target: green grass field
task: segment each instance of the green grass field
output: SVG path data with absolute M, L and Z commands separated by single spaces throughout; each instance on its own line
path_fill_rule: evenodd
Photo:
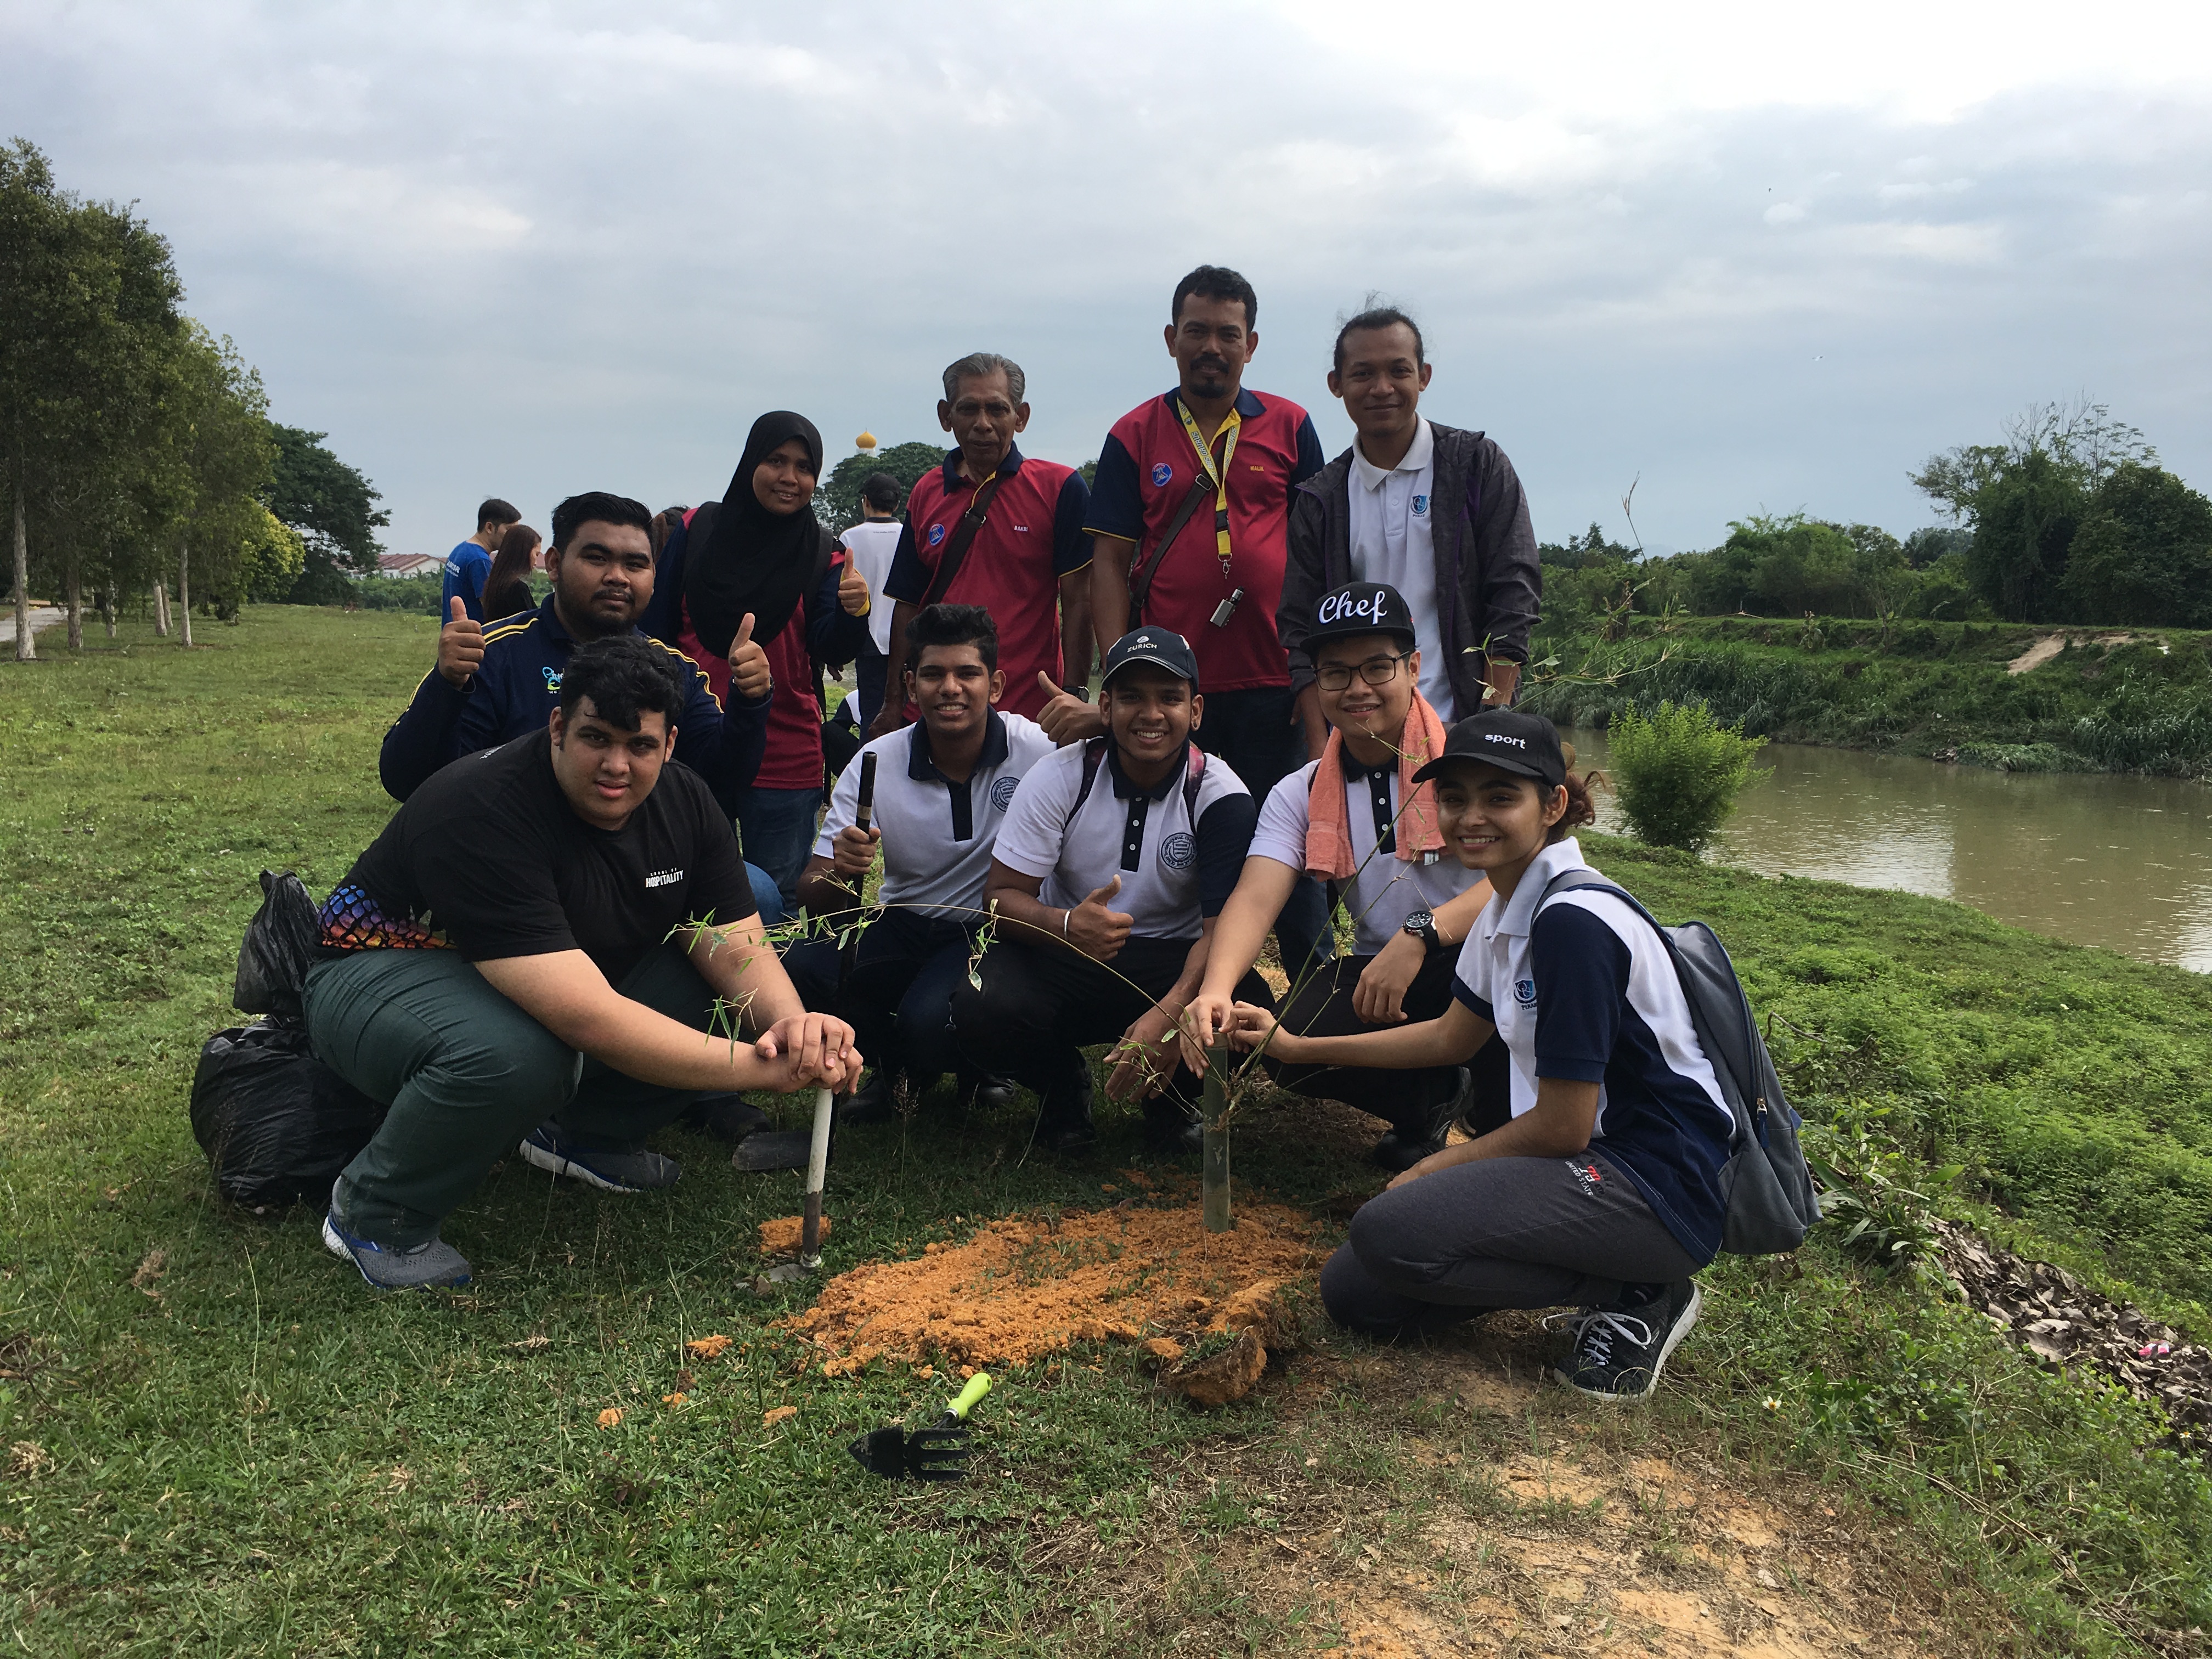
M 1207 1415 L 1157 1395 L 1128 1351 L 1112 1344 L 1011 1374 L 985 1407 L 977 1479 L 939 1491 L 869 1483 L 842 1449 L 854 1433 L 937 1398 L 900 1367 L 831 1381 L 769 1322 L 803 1306 L 803 1287 L 755 1297 L 756 1223 L 797 1210 L 798 1176 L 741 1177 L 714 1144 L 671 1133 L 686 1177 L 667 1198 L 613 1200 L 506 1165 L 447 1227 L 479 1274 L 464 1294 L 379 1297 L 320 1248 L 312 1213 L 245 1214 L 215 1198 L 185 1109 L 198 1044 L 227 1023 L 231 969 L 262 867 L 293 867 L 324 891 L 386 818 L 374 748 L 430 657 L 429 618 L 260 607 L 188 653 L 139 629 L 0 678 L 0 1641 L 32 1654 L 1267 1652 L 1341 1648 L 1370 1601 L 1520 1652 L 1580 1630 L 1591 1651 L 1635 1634 L 1628 1613 L 1556 1595 L 1532 1563 L 1568 1546 L 1725 1612 L 1725 1533 L 1619 1484 L 1587 1500 L 1520 1482 L 1523 1468 L 1686 1468 L 1815 1529 L 1775 1594 L 1850 1612 L 1898 1652 L 2203 1652 L 2212 1611 L 2212 1483 L 2144 1407 L 2036 1366 L 1915 1275 L 1875 1273 L 1816 1237 L 1790 1261 L 1722 1261 L 1707 1277 L 1710 1311 L 1652 1409 L 1604 1417 L 1528 1378 L 1543 1340 L 1525 1321 L 1404 1352 L 1322 1333 L 1250 1401 Z M 1904 1161 L 1969 1166 L 1940 1207 L 2207 1334 L 2212 1285 L 2212 981 L 2026 935 L 1945 902 L 1731 872 L 1606 841 L 1590 851 L 1666 917 L 1705 916 L 1731 946 L 1810 1116 Z M 1025 1120 L 920 1121 L 846 1137 L 832 1180 L 830 1267 L 912 1253 L 1004 1213 L 1110 1205 L 1100 1187 L 1138 1158 L 1134 1119 L 1109 1114 L 1100 1155 L 1067 1166 L 1023 1157 Z M 1239 1126 L 1239 1188 L 1307 1206 L 1332 1226 L 1376 1186 L 1352 1125 L 1273 1099 Z M 682 1341 L 713 1331 L 736 1340 L 713 1365 L 685 1360 Z M 662 1406 L 690 1367 L 689 1402 Z

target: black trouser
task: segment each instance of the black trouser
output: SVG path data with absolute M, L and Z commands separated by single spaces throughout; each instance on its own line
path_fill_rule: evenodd
M 1203 720 L 1193 736 L 1201 748 L 1225 762 L 1249 789 L 1256 805 L 1263 803 L 1277 781 L 1310 760 L 1302 728 L 1293 720 L 1294 698 L 1288 686 L 1218 692 L 1206 696 Z M 1307 960 L 1327 958 L 1334 952 L 1328 926 L 1328 895 L 1320 883 L 1301 872 L 1273 927 L 1285 971 L 1295 985 Z
M 884 910 L 868 923 L 854 945 L 854 963 L 840 994 L 838 945 L 835 937 L 795 945 L 783 957 L 784 967 L 805 1006 L 811 1012 L 833 1013 L 851 1024 L 863 1058 L 890 1077 L 902 1068 L 923 1089 L 958 1060 L 949 1024 L 952 988 L 963 981 L 972 948 L 971 929 L 962 921 L 894 908 Z
M 1194 941 L 1131 937 L 1110 963 L 1102 963 L 1067 949 L 996 940 L 980 963 L 981 990 L 963 978 L 955 988 L 951 1012 L 958 1047 L 972 1066 L 1012 1078 L 1040 1096 L 1071 1082 L 1083 1064 L 1080 1048 L 1115 1040 L 1180 979 Z M 1198 1079 L 1178 1060 L 1167 1091 L 1172 1098 L 1190 1103 L 1199 1097 Z M 1272 994 L 1256 972 L 1248 972 L 1237 988 L 1238 998 L 1273 1006 Z
M 1335 1100 L 1389 1121 L 1399 1133 L 1425 1139 L 1442 1127 L 1441 1118 L 1458 1091 L 1458 1066 L 1407 1070 L 1279 1062 L 1268 1056 L 1262 1062 L 1278 1086 L 1306 1097 Z M 1353 1010 L 1353 994 L 1359 978 L 1374 957 L 1353 956 L 1325 964 L 1292 994 L 1279 1016 L 1283 1028 L 1293 1035 L 1322 1036 L 1357 1035 L 1386 1028 L 1363 1022 Z M 1510 1057 L 1503 1042 L 1494 1036 L 1469 1063 L 1474 1085 L 1470 1130 L 1478 1136 L 1510 1121 Z M 1449 1006 L 1457 951 L 1431 949 L 1401 1004 L 1409 1023 L 1436 1019 Z
M 1319 1284 L 1326 1310 L 1340 1325 L 1377 1337 L 1449 1327 L 1493 1309 L 1611 1305 L 1632 1285 L 1663 1285 L 1692 1275 L 1702 1265 L 1675 1240 L 1626 1176 L 1599 1152 L 1586 1152 L 1570 1158 L 1510 1158 L 1461 1164 L 1384 1191 L 1353 1215 L 1349 1241 L 1325 1263 Z

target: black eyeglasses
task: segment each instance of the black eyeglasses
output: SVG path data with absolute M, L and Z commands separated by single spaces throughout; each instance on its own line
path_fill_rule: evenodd
M 1407 661 L 1413 653 L 1373 657 L 1357 665 L 1357 672 L 1360 678 L 1371 687 L 1388 684 L 1396 675 L 1399 665 Z M 1316 670 L 1316 680 L 1322 689 L 1332 691 L 1343 690 L 1350 685 L 1355 670 L 1351 666 L 1333 662 Z

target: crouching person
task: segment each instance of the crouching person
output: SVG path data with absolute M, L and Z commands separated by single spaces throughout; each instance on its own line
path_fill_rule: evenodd
M 876 1068 L 867 1085 L 841 1109 L 840 1121 L 860 1123 L 889 1116 L 900 1073 L 917 1098 L 945 1072 L 960 1070 L 951 1028 L 951 997 L 968 971 L 985 905 L 984 889 L 1000 831 L 1023 776 L 1054 751 L 1054 744 L 1034 721 L 999 710 L 1007 677 L 998 668 L 999 636 L 990 613 L 978 605 L 936 604 L 915 612 L 905 629 L 903 687 L 892 689 L 886 702 L 912 701 L 920 709 L 918 722 L 866 744 L 860 753 L 878 757 L 870 830 L 857 828 L 860 763 L 843 768 L 798 893 L 814 917 L 846 914 L 879 850 L 884 865 L 878 914 L 854 943 L 841 988 L 841 952 L 836 938 L 811 939 L 787 952 L 785 967 L 808 1007 L 833 1010 L 849 1022 Z M 963 1099 L 988 1081 L 971 1074 L 962 1079 Z M 983 1105 L 1004 1103 L 995 1085 Z
M 1444 750 L 1444 725 L 1419 690 L 1422 668 L 1412 613 L 1395 587 L 1354 582 L 1322 595 L 1304 632 L 1322 712 L 1332 730 L 1321 757 L 1281 780 L 1261 806 L 1249 857 L 1217 926 L 1202 988 L 1191 1004 L 1185 1059 L 1202 1072 L 1206 1041 L 1230 1024 L 1235 989 L 1304 872 L 1327 884 L 1353 923 L 1356 954 L 1325 963 L 1292 988 L 1280 1013 L 1284 1030 L 1303 1036 L 1339 1036 L 1438 1018 L 1449 1006 L 1455 953 L 1492 894 L 1483 874 L 1447 854 L 1437 817 L 1433 783 L 1413 783 L 1414 773 Z M 1395 1173 L 1442 1149 L 1455 1114 L 1478 1133 L 1508 1116 L 1505 1048 L 1492 1040 L 1468 1067 L 1440 1065 L 1407 1073 L 1376 1067 L 1286 1064 L 1272 1048 L 1263 1063 L 1279 1085 L 1304 1096 L 1341 1101 L 1392 1125 L 1371 1151 L 1372 1160 Z
M 1377 1337 L 1435 1328 L 1495 1309 L 1577 1306 L 1575 1352 L 1561 1378 L 1583 1393 L 1613 1401 L 1647 1395 L 1700 1310 L 1693 1275 L 1718 1253 L 1725 1206 L 1718 1184 L 1734 1126 L 1663 941 L 1632 908 L 1604 891 L 1565 890 L 1546 901 L 1547 884 L 1584 863 L 1569 830 L 1593 816 L 1584 786 L 1569 776 L 1556 731 L 1540 716 L 1494 710 L 1459 723 L 1418 780 L 1435 779 L 1443 838 L 1461 863 L 1486 873 L 1495 892 L 1460 953 L 1452 1005 L 1439 1018 L 1367 1034 L 1300 1038 L 1258 1006 L 1237 1007 L 1234 1041 L 1296 1063 L 1415 1068 L 1463 1062 L 1496 1032 L 1510 1051 L 1512 1119 L 1502 1127 L 1425 1158 L 1360 1210 L 1321 1278 L 1324 1304 L 1337 1322 Z
M 672 1185 L 680 1171 L 643 1144 L 702 1092 L 847 1086 L 860 1061 L 848 1025 L 805 1011 L 763 936 L 729 822 L 697 774 L 667 762 L 687 692 L 674 658 L 643 636 L 624 633 L 580 647 L 570 659 L 548 728 L 447 766 L 415 792 L 333 893 L 321 912 L 321 957 L 305 981 L 306 1022 L 318 1057 L 390 1109 L 376 1135 L 336 1182 L 322 1233 L 326 1245 L 380 1288 L 465 1283 L 470 1264 L 439 1236 L 442 1220 L 512 1147 L 536 1167 L 623 1194 Z
M 1177 1019 L 1202 981 L 1216 917 L 1234 886 L 1252 836 L 1255 806 L 1236 773 L 1190 741 L 1204 712 L 1194 654 L 1182 635 L 1151 625 L 1126 635 L 1107 653 L 1100 701 L 1108 732 L 1037 763 L 1018 788 L 994 854 L 986 899 L 996 909 L 995 934 L 979 966 L 980 988 L 964 979 L 954 990 L 955 1036 L 972 1066 L 1013 1078 L 1042 1097 L 1036 1141 L 1051 1151 L 1077 1151 L 1093 1142 L 1091 1075 L 1080 1048 L 1119 1038 L 1107 1087 L 1111 1099 L 1144 1101 L 1148 1141 L 1172 1146 L 1197 1127 L 1188 1114 L 1195 1080 L 1176 1070 Z M 1267 1000 L 1266 982 L 1249 974 L 1238 991 L 1249 1004 Z

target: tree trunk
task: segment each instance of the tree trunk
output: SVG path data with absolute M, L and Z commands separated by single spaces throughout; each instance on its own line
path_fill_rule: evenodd
M 118 597 L 112 583 L 103 583 L 100 592 L 99 605 L 105 626 L 106 636 L 111 641 L 116 637 L 118 626 Z
M 169 605 L 166 576 L 156 575 L 151 585 L 155 630 L 157 636 L 167 637 L 170 630 Z
M 76 558 L 72 555 L 67 567 L 66 581 L 67 643 L 70 652 L 81 653 L 83 648 L 83 629 L 81 576 Z
M 13 495 L 13 596 L 15 625 L 15 657 L 18 661 L 35 660 L 36 653 L 29 618 L 27 527 L 20 482 Z
M 178 598 L 180 642 L 184 647 L 190 648 L 192 644 L 189 581 L 189 543 L 179 542 L 179 575 Z

